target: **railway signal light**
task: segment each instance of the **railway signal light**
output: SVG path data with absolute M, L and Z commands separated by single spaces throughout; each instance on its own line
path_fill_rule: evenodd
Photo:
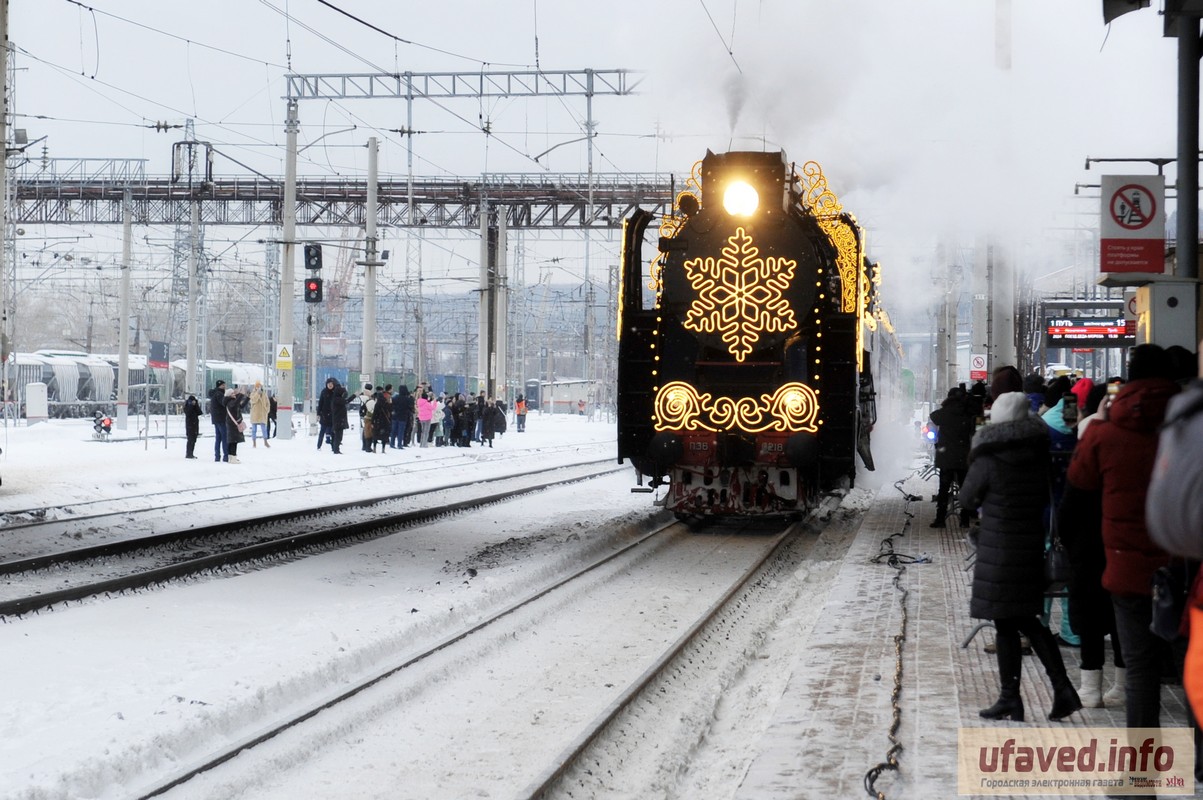
M 322 248 L 320 244 L 306 244 L 304 247 L 304 264 L 306 268 L 316 270 L 322 268 Z
M 304 298 L 306 303 L 315 303 L 323 300 L 323 280 L 318 277 L 310 277 L 305 279 L 304 284 Z

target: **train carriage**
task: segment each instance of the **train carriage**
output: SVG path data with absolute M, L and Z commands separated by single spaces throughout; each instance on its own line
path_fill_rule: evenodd
M 653 216 L 639 209 L 624 223 L 619 311 L 618 462 L 632 461 L 643 492 L 665 486 L 664 504 L 680 516 L 793 514 L 805 510 L 821 492 L 851 485 L 858 451 L 867 468 L 873 469 L 867 438 L 876 414 L 872 348 L 889 323 L 876 306 L 876 267 L 863 256 L 863 233 L 830 190 L 818 165 L 810 161 L 798 172 L 781 153 L 737 152 L 718 154 L 708 152 L 675 202 L 674 213 L 659 222 L 655 256 L 645 259 L 641 250 Z

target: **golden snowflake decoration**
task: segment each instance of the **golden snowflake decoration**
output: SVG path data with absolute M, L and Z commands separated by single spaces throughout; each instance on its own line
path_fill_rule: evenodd
M 796 326 L 794 314 L 783 293 L 791 284 L 797 261 L 777 257 L 761 258 L 751 236 L 740 226 L 728 239 L 720 258 L 708 257 L 684 261 L 686 274 L 697 296 L 687 313 L 684 328 L 705 333 L 719 333 L 737 362 L 743 362 L 763 332 L 787 332 Z

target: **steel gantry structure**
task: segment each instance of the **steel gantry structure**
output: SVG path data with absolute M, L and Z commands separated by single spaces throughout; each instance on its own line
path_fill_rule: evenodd
M 479 230 L 482 213 L 502 213 L 510 229 L 617 229 L 636 206 L 664 214 L 670 206 L 674 187 L 682 184 L 667 174 L 597 173 L 591 177 L 578 173 L 486 174 L 478 178 L 419 178 L 412 180 L 381 180 L 378 185 L 379 225 L 392 228 L 435 228 Z M 256 177 L 217 178 L 193 191 L 168 177 L 46 176 L 32 172 L 15 176 L 8 214 L 11 223 L 64 225 L 121 224 L 124 192 L 130 191 L 135 222 L 148 225 L 187 225 L 193 203 L 199 199 L 202 225 L 282 225 L 284 183 Z M 367 189 L 365 180 L 297 178 L 296 225 L 364 227 Z
M 424 229 L 484 230 L 497 224 L 503 229 L 578 229 L 585 238 L 585 277 L 588 284 L 591 231 L 616 229 L 637 205 L 662 214 L 670 207 L 675 188 L 672 176 L 593 173 L 593 96 L 632 94 L 641 76 L 632 70 L 590 70 L 558 71 L 323 74 L 286 76 L 286 156 L 283 182 L 269 177 L 210 179 L 186 187 L 167 177 L 136 180 L 95 177 L 73 180 L 30 171 L 13 182 L 7 216 L 8 224 L 114 224 L 131 218 L 139 224 L 278 225 L 282 229 L 277 368 L 279 375 L 280 429 L 286 439 L 291 433 L 294 367 L 280 356 L 293 343 L 292 316 L 296 225 L 368 227 L 369 192 L 377 208 L 371 223 L 411 231 L 406 244 L 414 251 Z M 419 99 L 583 96 L 587 102 L 584 126 L 588 157 L 586 174 L 485 174 L 474 180 L 417 178 L 413 173 L 413 105 Z M 407 139 L 407 174 L 404 180 L 305 179 L 296 175 L 300 99 L 393 99 L 407 102 L 406 125 L 399 132 Z M 376 242 L 367 241 L 369 254 Z

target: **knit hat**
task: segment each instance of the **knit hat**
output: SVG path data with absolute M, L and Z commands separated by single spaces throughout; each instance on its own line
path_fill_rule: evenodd
M 1090 391 L 1094 387 L 1094 383 L 1092 379 L 1084 377 L 1075 382 L 1070 390 L 1076 397 L 1079 407 L 1085 408 Z
M 1018 420 L 1028 415 L 1031 407 L 1028 398 L 1021 392 L 1007 392 L 995 399 L 991 407 L 991 422 L 998 423 Z
M 997 398 L 1005 393 L 1022 391 L 1023 381 L 1022 377 L 1016 368 L 1010 365 L 1006 365 L 996 369 L 993 374 L 990 389 L 990 397 Z

